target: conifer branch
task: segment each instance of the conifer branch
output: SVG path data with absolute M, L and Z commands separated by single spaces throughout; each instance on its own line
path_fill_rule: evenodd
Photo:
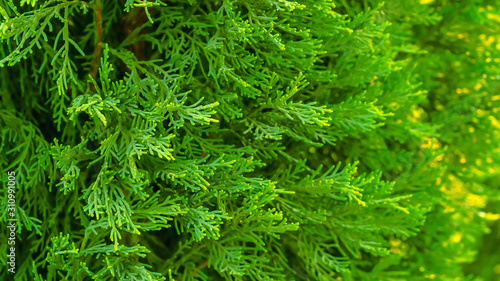
M 0 0 L 0 78 L 0 126 L 0 169 L 9 188 L 0 190 L 0 225 L 15 224 L 0 243 L 0 252 L 16 254 L 1 258 L 0 280 L 43 281 L 68 280 L 263 280 L 278 281 L 295 280 L 328 281 L 351 280 L 450 280 L 495 279 L 494 267 L 497 240 L 484 236 L 490 226 L 500 220 L 496 183 L 500 173 L 500 96 L 495 92 L 499 87 L 500 41 L 495 27 L 500 20 L 499 1 L 301 0 L 185 0 L 179 1 L 145 0 L 106 1 L 56 0 Z M 465 270 L 462 264 L 472 262 L 481 240 L 487 242 L 479 252 L 483 256 Z

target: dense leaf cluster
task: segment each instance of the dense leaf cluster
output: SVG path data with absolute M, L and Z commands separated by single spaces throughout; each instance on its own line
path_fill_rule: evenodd
M 181 0 L 0 0 L 0 97 L 0 163 L 2 176 L 13 169 L 19 182 L 17 280 L 455 280 L 472 280 L 478 275 L 489 281 L 500 273 L 498 254 L 489 253 L 464 269 L 463 264 L 474 261 L 484 235 L 500 216 L 493 211 L 499 207 L 500 143 L 500 66 L 500 5 L 494 0 L 459 1 L 443 0 L 299 0 Z M 6 222 L 6 192 L 2 191 L 0 221 Z M 499 239 L 486 236 L 486 245 Z M 0 252 L 5 253 L 8 245 L 0 243 Z M 6 280 L 8 273 L 1 271 L 0 279 Z M 6 264 L 6 255 L 0 255 L 2 265 Z

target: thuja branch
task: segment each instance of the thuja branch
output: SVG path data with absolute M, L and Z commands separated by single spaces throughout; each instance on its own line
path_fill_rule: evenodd
M 14 245 L 0 242 L 0 253 L 16 251 L 8 271 L 0 271 L 0 280 L 168 280 L 289 280 L 394 280 L 412 276 L 412 280 L 466 280 L 471 268 L 492 268 L 492 264 L 479 262 L 463 272 L 462 265 L 470 262 L 489 221 L 500 220 L 496 200 L 500 195 L 492 184 L 500 174 L 500 159 L 497 152 L 500 136 L 497 67 L 500 40 L 492 27 L 497 24 L 500 1 L 402 1 L 260 0 L 256 1 L 160 0 L 0 0 L 0 78 L 0 119 L 0 165 L 3 176 L 15 172 L 16 193 L 0 192 L 0 209 L 12 208 L 17 214 Z M 90 85 L 80 76 L 82 58 L 86 59 L 84 70 Z M 494 280 L 493 271 L 480 279 Z

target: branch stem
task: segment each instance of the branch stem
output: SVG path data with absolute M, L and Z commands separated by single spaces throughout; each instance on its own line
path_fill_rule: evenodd
M 96 36 L 94 52 L 93 58 L 91 63 L 91 67 L 90 74 L 95 80 L 95 78 L 97 74 L 97 70 L 102 47 L 101 48 L 102 38 L 102 0 L 95 0 L 94 12 L 95 14 L 95 22 Z M 91 86 L 94 91 L 95 91 L 94 85 L 92 83 Z

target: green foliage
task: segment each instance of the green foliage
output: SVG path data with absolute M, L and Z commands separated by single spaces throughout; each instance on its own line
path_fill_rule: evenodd
M 499 208 L 500 144 L 500 67 L 500 5 L 494 1 L 406 0 L 332 0 L 216 0 L 151 1 L 147 0 L 0 0 L 0 127 L 0 163 L 3 179 L 8 171 L 16 171 L 17 259 L 15 280 L 494 280 L 500 275 L 500 256 L 491 250 L 500 238 L 489 230 L 498 230 Z M 7 190 L 1 189 L 0 221 L 7 222 Z M 10 279 L 8 271 L 0 272 L 0 280 Z M 0 252 L 7 253 L 8 246 L 2 240 Z M 6 255 L 0 255 L 0 262 L 6 266 Z

